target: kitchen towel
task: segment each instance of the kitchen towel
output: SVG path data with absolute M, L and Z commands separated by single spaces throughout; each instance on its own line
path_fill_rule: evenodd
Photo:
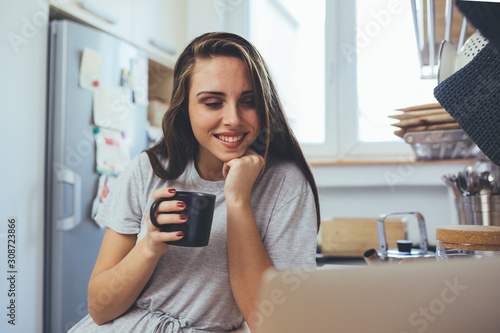
M 500 36 L 500 3 L 492 3 L 461 1 L 457 1 L 457 5 L 467 17 L 471 15 L 471 21 L 490 42 L 464 67 L 439 84 L 434 91 L 435 98 L 457 122 L 491 161 L 500 166 Z
M 500 3 L 487 2 L 481 1 L 464 1 L 460 0 L 455 3 L 459 9 L 468 19 L 473 26 L 480 31 L 483 36 L 491 42 L 495 46 L 496 50 L 500 52 Z
M 439 84 L 434 91 L 435 98 L 457 122 L 484 153 L 495 164 L 500 165 L 500 56 L 489 42 L 466 66 Z

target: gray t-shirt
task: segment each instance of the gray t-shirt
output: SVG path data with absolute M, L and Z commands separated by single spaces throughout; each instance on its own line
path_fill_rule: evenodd
M 189 163 L 184 173 L 176 180 L 164 180 L 154 175 L 146 153 L 142 153 L 131 161 L 119 177 L 96 218 L 101 223 L 121 234 L 138 234 L 138 241 L 146 234 L 146 216 L 152 202 L 152 191 L 164 187 L 172 187 L 179 191 L 190 191 L 216 194 L 216 202 L 210 241 L 207 247 L 193 248 L 170 246 L 168 251 L 162 256 L 146 288 L 129 311 L 120 317 L 98 327 L 88 315 L 73 327 L 69 332 L 199 332 L 223 332 L 235 329 L 244 321 L 232 293 L 229 280 L 226 233 L 226 204 L 224 196 L 224 181 L 206 181 L 199 176 L 193 162 Z M 291 269 L 296 266 L 315 267 L 317 220 L 313 193 L 303 174 L 294 163 L 282 161 L 272 161 L 267 164 L 265 173 L 255 184 L 250 198 L 258 228 L 265 248 L 276 269 Z

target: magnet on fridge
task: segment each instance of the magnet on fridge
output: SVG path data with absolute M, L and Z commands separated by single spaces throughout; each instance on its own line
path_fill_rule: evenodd
M 99 128 L 98 127 L 94 127 L 93 132 L 94 134 L 98 134 L 99 132 Z

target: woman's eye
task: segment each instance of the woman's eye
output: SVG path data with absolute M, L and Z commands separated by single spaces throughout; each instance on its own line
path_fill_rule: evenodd
M 241 102 L 244 104 L 250 106 L 255 106 L 255 102 L 252 98 L 251 100 L 245 100 Z
M 223 104 L 220 102 L 212 102 L 208 103 L 205 103 L 206 106 L 212 108 L 216 108 L 221 106 Z

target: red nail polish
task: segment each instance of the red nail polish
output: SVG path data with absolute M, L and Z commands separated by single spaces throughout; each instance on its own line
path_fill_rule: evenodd
M 171 188 L 171 189 L 168 190 L 169 193 L 175 193 L 176 191 L 176 190 Z
M 188 216 L 186 215 L 181 215 L 178 217 L 182 220 L 187 220 L 188 218 Z
M 185 207 L 185 203 L 183 202 L 178 202 L 177 205 L 179 207 Z
M 184 235 L 184 233 L 182 232 L 177 232 L 176 236 L 177 235 L 179 237 L 185 236 Z

